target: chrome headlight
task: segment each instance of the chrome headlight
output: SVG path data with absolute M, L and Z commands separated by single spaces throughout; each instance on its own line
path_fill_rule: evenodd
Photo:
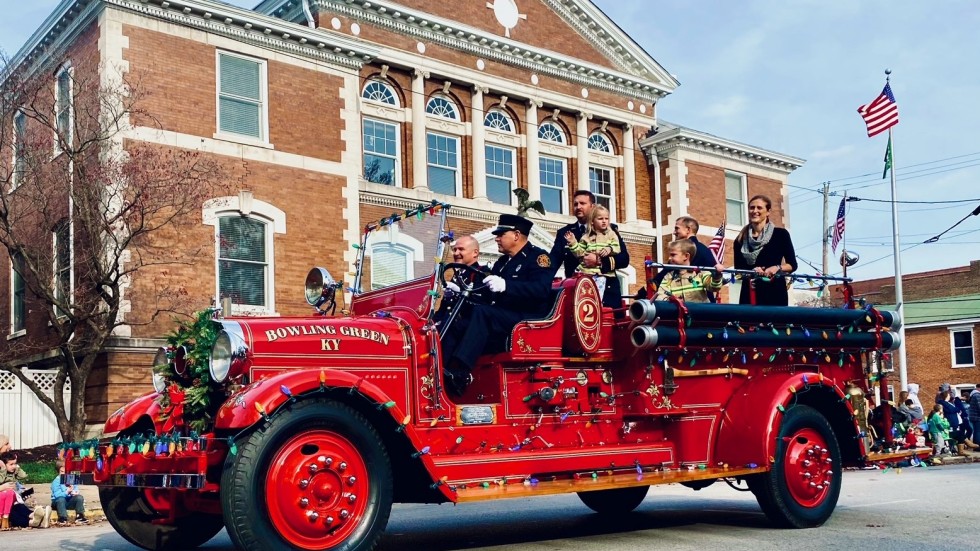
M 214 381 L 220 383 L 225 382 L 228 378 L 241 374 L 247 359 L 248 350 L 241 326 L 235 322 L 221 322 L 222 328 L 211 350 L 209 366 L 210 375 Z
M 167 385 L 167 381 L 165 376 L 157 372 L 157 370 L 160 366 L 164 366 L 170 363 L 166 347 L 160 347 L 154 357 L 151 369 L 152 369 L 152 383 L 155 391 L 162 394 L 166 389 Z
M 324 297 L 332 296 L 338 286 L 336 282 L 325 268 L 319 267 L 314 267 L 308 274 L 304 284 L 305 298 L 308 303 L 312 306 L 318 306 L 324 303 Z

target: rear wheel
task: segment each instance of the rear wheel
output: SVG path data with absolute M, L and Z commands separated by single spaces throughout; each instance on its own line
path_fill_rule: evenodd
M 151 504 L 143 490 L 135 488 L 111 487 L 101 487 L 98 491 L 105 516 L 114 529 L 130 543 L 151 551 L 178 551 L 196 548 L 208 541 L 224 527 L 223 518 L 219 515 L 211 515 L 196 513 L 180 518 L 173 524 L 156 524 L 162 517 Z
M 341 403 L 327 400 L 311 400 L 297 403 L 255 431 L 239 446 L 237 455 L 229 455 L 221 484 L 222 505 L 229 534 L 236 545 L 241 549 L 294 550 L 369 551 L 376 546 L 385 528 L 393 499 L 390 460 L 377 432 L 360 413 Z
M 605 515 L 625 514 L 630 512 L 640 505 L 648 492 L 649 486 L 632 487 L 584 492 L 579 492 L 578 496 L 585 505 L 597 513 Z
M 799 405 L 787 410 L 777 438 L 775 460 L 769 472 L 747 478 L 749 487 L 756 496 L 761 508 L 770 520 L 779 526 L 799 528 L 820 526 L 831 516 L 838 500 L 841 487 L 841 455 L 833 430 L 824 416 L 811 407 Z

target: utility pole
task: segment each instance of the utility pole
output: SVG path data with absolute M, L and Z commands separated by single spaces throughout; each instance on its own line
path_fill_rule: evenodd
M 822 228 L 823 234 L 823 254 L 822 271 L 823 275 L 829 275 L 829 239 L 830 233 L 828 215 L 830 182 L 828 181 L 823 183 L 823 224 Z

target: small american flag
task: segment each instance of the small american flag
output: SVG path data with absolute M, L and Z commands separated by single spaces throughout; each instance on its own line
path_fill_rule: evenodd
M 836 253 L 836 248 L 842 239 L 845 228 L 845 205 L 846 199 L 842 199 L 839 207 L 832 237 L 832 250 Z
M 867 127 L 868 136 L 872 137 L 898 124 L 898 113 L 897 104 L 889 83 L 886 83 L 880 95 L 870 103 L 859 107 L 858 111 L 866 123 Z
M 719 227 L 716 233 L 713 237 L 708 246 L 709 249 L 712 253 L 717 263 L 723 263 L 723 259 L 726 247 L 725 234 L 726 221 L 723 221 Z

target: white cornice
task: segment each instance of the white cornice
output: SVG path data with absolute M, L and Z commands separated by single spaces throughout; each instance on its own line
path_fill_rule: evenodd
M 652 164 L 659 157 L 665 156 L 671 152 L 680 149 L 709 153 L 735 159 L 788 173 L 802 166 L 805 160 L 726 139 L 683 127 L 671 127 L 643 138 L 638 142 L 646 153 Z
M 637 65 L 667 82 L 663 83 L 610 68 L 604 67 L 563 54 L 532 46 L 479 29 L 425 13 L 385 0 L 311 0 L 311 4 L 323 12 L 330 12 L 368 22 L 420 40 L 424 40 L 477 56 L 597 89 L 601 89 L 628 97 L 654 102 L 673 91 L 679 83 L 661 68 L 655 72 L 656 62 L 644 54 L 645 60 Z M 286 14 L 292 0 L 267 0 L 256 8 L 267 14 Z M 569 22 L 572 26 L 588 28 L 588 22 L 573 17 Z M 614 59 L 623 58 L 623 54 L 608 50 Z M 570 12 L 566 6 L 557 11 L 565 17 Z M 558 0 L 547 0 L 558 7 Z M 592 6 L 590 11 L 597 12 Z
M 204 0 L 63 0 L 16 56 L 17 62 L 30 61 L 52 50 L 52 45 L 62 42 L 63 37 L 79 31 L 88 18 L 79 18 L 79 14 L 90 13 L 99 5 L 116 7 L 158 19 L 274 49 L 354 68 L 376 57 L 378 49 L 364 42 L 300 25 L 219 2 Z

